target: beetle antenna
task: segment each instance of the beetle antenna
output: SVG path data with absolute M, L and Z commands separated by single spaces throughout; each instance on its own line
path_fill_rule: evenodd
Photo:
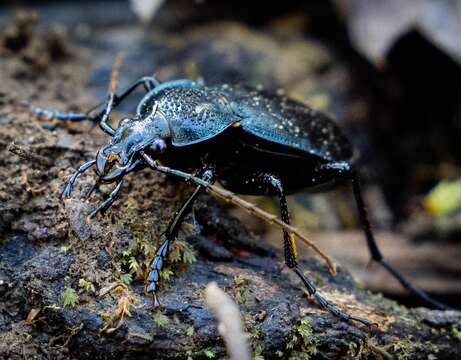
M 301 233 L 297 228 L 285 223 L 276 216 L 261 209 L 254 204 L 243 199 L 231 192 L 211 184 L 205 180 L 184 172 L 161 165 L 142 150 L 140 154 L 150 167 L 161 172 L 174 175 L 193 182 L 197 185 L 203 186 L 207 191 L 224 200 L 244 209 L 249 213 L 271 224 L 275 225 L 293 235 L 310 247 L 318 254 L 322 257 L 328 267 L 331 274 L 335 275 L 336 271 L 331 259 L 314 243 Z
M 293 235 L 315 251 L 323 259 L 332 275 L 336 275 L 336 270 L 330 258 L 314 243 L 304 235 L 296 228 L 282 221 L 275 215 L 263 210 L 254 204 L 241 198 L 232 192 L 211 184 L 207 185 L 207 191 L 220 198 L 230 203 L 243 209 L 249 213 L 263 220 L 272 225 L 275 225 Z

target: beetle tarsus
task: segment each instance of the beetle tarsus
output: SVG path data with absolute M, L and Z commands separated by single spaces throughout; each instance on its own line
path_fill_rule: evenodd
M 341 310 L 335 305 L 329 302 L 323 295 L 318 292 L 316 288 L 307 278 L 304 274 L 298 267 L 294 267 L 292 270 L 298 275 L 305 286 L 310 296 L 314 296 L 317 301 L 321 307 L 327 310 L 332 313 L 335 317 L 341 318 L 347 321 L 352 320 L 363 324 L 369 327 L 378 326 L 378 325 L 365 318 L 360 317 L 349 314 Z
M 73 186 L 78 177 L 79 176 L 93 166 L 96 162 L 96 160 L 92 160 L 80 166 L 78 170 L 72 175 L 68 181 L 62 194 L 62 197 L 65 199 L 70 197 L 72 192 Z

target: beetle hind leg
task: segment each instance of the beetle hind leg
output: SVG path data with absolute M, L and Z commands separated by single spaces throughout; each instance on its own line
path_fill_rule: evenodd
M 352 170 L 351 179 L 352 183 L 352 187 L 364 233 L 366 238 L 367 244 L 372 260 L 377 262 L 390 274 L 399 281 L 402 286 L 422 300 L 426 304 L 441 310 L 453 310 L 449 306 L 434 299 L 425 292 L 417 288 L 406 279 L 391 265 L 385 260 L 380 250 L 379 249 L 373 234 L 368 218 L 365 204 L 362 195 L 359 179 L 357 173 Z
M 426 304 L 438 309 L 445 310 L 453 309 L 452 308 L 434 299 L 425 292 L 419 289 L 413 285 L 406 279 L 391 265 L 385 260 L 380 250 L 376 241 L 369 221 L 365 204 L 363 198 L 358 175 L 356 171 L 347 162 L 325 163 L 317 167 L 315 171 L 318 179 L 325 177 L 336 179 L 344 179 L 352 182 L 352 188 L 360 219 L 370 255 L 372 260 L 377 262 L 405 288 L 420 299 Z
M 349 320 L 356 321 L 368 326 L 375 325 L 367 319 L 349 314 L 341 310 L 335 305 L 329 302 L 322 294 L 318 292 L 316 288 L 311 281 L 307 278 L 299 267 L 297 260 L 297 251 L 294 237 L 285 230 L 283 230 L 285 263 L 301 280 L 309 293 L 309 295 L 315 297 L 315 298 L 322 308 L 327 310 L 334 315 L 345 320 Z M 264 175 L 260 177 L 267 187 L 268 186 L 278 194 L 279 198 L 282 222 L 283 221 L 289 225 L 290 220 L 288 207 L 285 194 L 281 180 L 275 176 L 271 175 Z

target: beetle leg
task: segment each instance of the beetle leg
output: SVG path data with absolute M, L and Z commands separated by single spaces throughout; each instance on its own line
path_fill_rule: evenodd
M 317 179 L 326 176 L 330 178 L 342 179 L 350 179 L 360 219 L 367 243 L 368 248 L 372 259 L 378 263 L 390 273 L 394 278 L 398 280 L 403 287 L 415 295 L 427 304 L 441 310 L 448 310 L 452 308 L 432 298 L 425 292 L 417 288 L 406 279 L 392 266 L 385 260 L 378 246 L 372 231 L 368 217 L 366 207 L 363 198 L 358 175 L 354 169 L 346 162 L 339 162 L 337 163 L 329 163 L 320 165 L 316 169 Z
M 114 189 L 107 198 L 96 207 L 88 216 L 89 220 L 95 217 L 99 212 L 107 210 L 112 204 L 118 196 L 119 195 L 122 188 L 123 182 L 121 178 L 117 183 L 116 187 Z
M 165 232 L 165 236 L 166 238 L 157 250 L 155 255 L 150 264 L 150 270 L 146 279 L 145 292 L 146 294 L 154 297 L 155 304 L 157 305 L 158 303 L 156 295 L 159 285 L 160 277 L 160 272 L 162 269 L 169 251 L 170 244 L 176 239 L 180 226 L 186 215 L 190 212 L 195 201 L 200 194 L 204 190 L 204 186 L 198 185 L 190 197 L 185 202 L 179 210 L 174 215 L 172 219 L 171 219 Z M 211 170 L 207 170 L 204 174 L 203 179 L 211 180 L 213 176 Z
M 384 259 L 382 254 L 378 247 L 372 231 L 370 223 L 368 219 L 366 207 L 363 198 L 360 185 L 359 178 L 356 172 L 352 169 L 351 174 L 351 178 L 353 191 L 356 202 L 359 215 L 365 235 L 369 251 L 373 260 L 377 262 L 391 274 L 396 279 L 400 282 L 403 287 L 421 299 L 427 304 L 441 310 L 452 310 L 453 308 L 434 299 L 425 292 L 417 288 L 406 279 L 392 266 Z
M 372 322 L 364 318 L 351 315 L 341 310 L 336 306 L 325 299 L 325 297 L 317 291 L 316 287 L 310 282 L 298 266 L 296 245 L 294 237 L 284 229 L 283 232 L 285 261 L 286 265 L 298 275 L 308 291 L 309 295 L 314 296 L 320 305 L 334 315 L 343 319 L 356 321 L 368 326 L 374 325 Z M 279 197 L 281 216 L 282 220 L 289 225 L 290 220 L 288 207 L 285 194 L 281 180 L 277 177 L 273 175 L 264 175 L 257 178 L 260 182 L 262 180 L 270 189 L 275 190 Z
M 96 161 L 97 160 L 92 160 L 80 166 L 80 168 L 72 175 L 67 183 L 63 192 L 62 195 L 65 199 L 70 197 L 72 190 L 73 186 L 79 175 L 86 171 L 87 170 L 91 167 L 95 165 Z
M 151 77 L 143 77 L 135 82 L 119 95 L 115 94 L 113 96 L 112 101 L 110 95 L 108 101 L 99 104 L 94 107 L 85 113 L 62 112 L 44 109 L 25 103 L 29 111 L 40 119 L 47 121 L 49 122 L 43 125 L 44 127 L 52 130 L 58 126 L 68 122 L 97 121 L 102 122 L 105 114 L 107 115 L 104 121 L 100 126 L 102 130 L 110 135 L 113 135 L 113 129 L 107 124 L 108 118 L 108 113 L 119 104 L 138 87 L 143 85 L 146 93 L 162 83 L 154 76 Z M 100 110 L 95 113 L 96 110 L 105 104 L 104 110 Z
M 62 112 L 44 109 L 35 106 L 31 104 L 25 104 L 30 112 L 40 120 L 48 121 L 43 126 L 46 128 L 53 129 L 57 127 L 60 123 L 71 122 L 77 122 L 84 121 L 89 119 L 87 114 L 70 112 Z
M 314 296 L 315 298 L 322 307 L 329 311 L 334 315 L 347 321 L 351 320 L 359 322 L 367 326 L 376 326 L 378 325 L 365 318 L 360 317 L 349 314 L 341 310 L 335 305 L 326 300 L 324 296 L 317 291 L 315 286 L 310 282 L 301 270 L 296 266 L 293 270 L 300 278 L 307 289 L 309 295 Z

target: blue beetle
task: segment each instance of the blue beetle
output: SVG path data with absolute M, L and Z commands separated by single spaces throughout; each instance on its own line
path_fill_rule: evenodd
M 171 243 L 177 236 L 179 226 L 201 191 L 210 183 L 218 181 L 227 189 L 239 194 L 264 195 L 274 195 L 279 197 L 282 220 L 289 225 L 290 219 L 285 195 L 307 188 L 323 190 L 339 182 L 350 181 L 352 186 L 367 243 L 372 259 L 379 263 L 406 288 L 434 307 L 444 309 L 448 308 L 413 286 L 385 261 L 373 237 L 362 196 L 358 176 L 354 166 L 356 157 L 353 148 L 338 126 L 326 115 L 285 97 L 242 86 L 225 84 L 208 86 L 192 80 L 175 80 L 162 83 L 153 77 L 145 77 L 137 81 L 120 95 L 110 93 L 103 109 L 96 114 L 65 114 L 33 108 L 35 114 L 65 121 L 98 120 L 102 130 L 111 136 L 110 142 L 99 150 L 95 159 L 82 165 L 70 178 L 63 193 L 66 198 L 71 195 L 73 185 L 80 174 L 94 166 L 100 182 L 117 183 L 108 198 L 89 214 L 90 218 L 109 207 L 121 191 L 124 175 L 139 168 L 148 166 L 155 170 L 179 176 L 196 184 L 197 188 L 172 219 L 165 234 L 165 238 L 152 261 L 145 288 L 146 293 L 156 298 L 159 282 L 159 272 L 163 266 Z M 344 312 L 329 302 L 321 295 L 299 267 L 296 254 L 296 245 L 288 232 L 283 232 L 285 262 L 300 278 L 310 294 L 316 298 L 320 305 L 339 317 L 369 325 L 371 321 Z M 135 116 L 122 119 L 115 130 L 109 123 L 110 112 L 139 86 L 144 86 L 146 93 L 138 105 Z

